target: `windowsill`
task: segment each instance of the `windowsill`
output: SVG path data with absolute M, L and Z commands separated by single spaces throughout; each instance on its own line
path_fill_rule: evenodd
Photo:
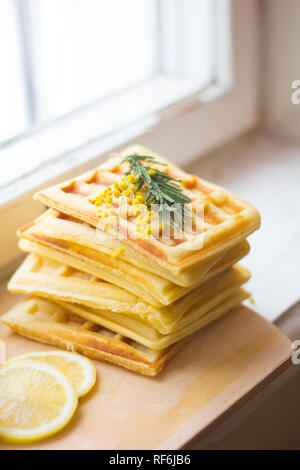
M 250 201 L 257 207 L 262 216 L 262 227 L 250 237 L 251 251 L 243 263 L 252 273 L 252 278 L 248 284 L 248 288 L 253 294 L 255 304 L 248 305 L 270 321 L 276 321 L 276 325 L 293 341 L 300 338 L 300 288 L 299 277 L 300 255 L 300 219 L 299 196 L 300 164 L 300 148 L 279 137 L 256 131 L 231 143 L 187 166 L 186 169 L 218 184 L 224 185 Z M 213 433 L 208 434 L 206 441 L 198 444 L 195 449 L 225 450 L 232 449 L 299 449 L 299 414 L 295 413 L 299 406 L 299 392 L 300 378 L 299 367 L 291 366 L 290 370 L 278 378 L 277 384 L 272 383 L 269 389 L 246 404 Z
M 252 272 L 252 277 L 247 286 L 253 297 L 255 303 L 248 305 L 269 320 L 274 321 L 300 300 L 299 268 L 300 264 L 300 251 L 299 247 L 300 233 L 299 183 L 300 175 L 300 148 L 293 146 L 288 142 L 272 135 L 255 132 L 240 139 L 188 166 L 187 170 L 195 173 L 206 179 L 227 187 L 255 205 L 261 214 L 262 218 L 261 228 L 250 237 L 251 251 L 247 258 L 242 262 Z

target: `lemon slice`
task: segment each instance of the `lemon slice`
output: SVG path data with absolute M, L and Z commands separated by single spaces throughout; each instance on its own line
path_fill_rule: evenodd
M 40 363 L 36 361 L 25 360 L 4 365 L 0 367 L 0 437 L 8 442 L 27 443 L 48 437 L 60 431 L 71 419 L 77 407 L 78 400 L 77 395 L 72 385 L 60 371 L 44 363 Z
M 9 363 L 21 360 L 28 359 L 40 362 L 45 363 L 56 368 L 66 376 L 75 389 L 79 397 L 81 397 L 87 394 L 95 384 L 96 380 L 96 369 L 92 362 L 88 359 L 78 354 L 64 351 L 50 351 L 46 352 L 32 352 L 16 356 L 8 360 Z

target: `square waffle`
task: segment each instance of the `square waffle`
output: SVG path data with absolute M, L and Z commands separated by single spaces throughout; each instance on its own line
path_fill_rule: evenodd
M 82 304 L 90 307 L 139 317 L 164 334 L 176 329 L 176 323 L 184 316 L 192 321 L 204 314 L 234 292 L 238 288 L 250 278 L 249 270 L 236 265 L 224 273 L 217 276 L 167 307 L 163 305 L 159 308 L 146 303 L 134 295 L 118 287 L 103 281 L 98 278 L 51 259 L 36 255 L 30 253 L 10 281 L 8 287 L 10 291 L 34 294 L 56 299 L 67 302 Z M 188 312 L 190 317 L 185 316 Z
M 180 342 L 161 351 L 154 351 L 134 341 L 97 324 L 86 320 L 76 315 L 65 307 L 60 306 L 49 301 L 33 297 L 18 304 L 1 318 L 2 322 L 21 335 L 36 340 L 86 355 L 91 358 L 108 362 L 121 366 L 144 375 L 155 376 L 161 371 L 167 359 L 175 353 L 184 342 Z
M 109 255 L 113 259 L 109 261 L 112 263 L 117 249 L 122 246 L 124 250 L 118 255 L 118 259 L 135 266 L 143 271 L 147 271 L 159 277 L 184 287 L 188 287 L 198 282 L 224 255 L 224 253 L 193 268 L 188 269 L 176 274 L 165 269 L 131 248 L 132 247 L 122 245 L 120 241 L 113 238 L 106 233 L 68 215 L 49 209 L 33 222 L 18 230 L 18 236 L 33 241 L 44 243 L 51 241 L 53 247 L 59 249 L 68 241 L 68 249 L 71 244 L 82 246 L 89 248 L 98 252 L 97 262 L 102 261 L 101 254 Z M 243 240 L 244 248 L 247 241 Z
M 132 146 L 97 168 L 66 182 L 45 189 L 37 193 L 34 197 L 47 206 L 69 215 L 103 231 L 108 230 L 109 218 L 97 217 L 94 202 L 95 198 L 108 186 L 120 180 L 127 169 L 127 164 L 119 164 L 123 158 L 134 153 L 153 156 L 162 163 L 167 165 L 169 175 L 179 181 L 184 193 L 193 201 L 186 206 L 193 204 L 204 208 L 204 221 L 201 214 L 196 213 L 196 221 L 201 218 L 199 225 L 201 229 L 193 233 L 186 234 L 182 240 L 155 238 L 140 239 L 136 237 L 137 220 L 133 215 L 130 219 L 120 217 L 120 232 L 129 234 L 121 242 L 176 275 L 189 267 L 200 264 L 217 256 L 241 241 L 260 226 L 260 217 L 257 211 L 252 205 L 225 189 L 196 177 L 187 174 L 171 163 L 146 149 L 139 146 Z M 114 198 L 113 203 L 116 208 L 119 204 L 119 199 Z M 152 165 L 154 169 L 158 166 Z M 116 236 L 112 231 L 111 235 Z
M 179 286 L 145 270 L 136 267 L 129 263 L 93 249 L 76 243 L 51 237 L 48 231 L 45 233 L 39 226 L 34 224 L 32 227 L 18 231 L 22 238 L 19 245 L 23 251 L 30 252 L 56 260 L 100 278 L 124 289 L 134 294 L 150 304 L 156 306 L 167 305 L 186 295 L 190 291 L 204 283 L 211 278 L 227 269 L 243 257 L 249 253 L 249 243 L 245 240 L 227 251 L 225 255 L 206 272 L 199 276 L 198 281 L 188 287 Z

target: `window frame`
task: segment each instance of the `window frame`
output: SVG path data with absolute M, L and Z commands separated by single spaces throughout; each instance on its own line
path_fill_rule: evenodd
M 147 146 L 171 158 L 175 163 L 183 166 L 237 136 L 257 126 L 259 118 L 259 10 L 258 0 L 250 0 L 243 2 L 236 0 L 216 0 L 217 8 L 217 44 L 218 58 L 214 84 L 201 92 L 191 92 L 189 96 L 159 110 L 153 110 L 139 117 L 129 125 L 105 135 L 91 137 L 76 147 L 58 151 L 57 157 L 40 167 L 33 173 L 0 190 L 0 221 L 2 229 L 1 257 L 0 268 L 8 265 L 20 255 L 17 247 L 16 238 L 12 236 L 18 227 L 27 223 L 42 212 L 43 208 L 32 200 L 32 194 L 42 186 L 66 179 L 103 161 L 109 153 L 135 141 Z M 85 107 L 51 124 L 29 133 L 22 139 L 16 139 L 13 145 L 21 145 L 26 144 L 37 152 L 41 145 L 50 145 L 54 135 L 63 135 L 72 118 L 81 119 L 84 114 L 95 111 L 94 105 Z M 184 139 L 173 138 L 182 134 L 184 128 Z M 158 86 L 157 93 L 158 98 L 160 92 Z M 7 149 L 0 148 L 1 153 Z

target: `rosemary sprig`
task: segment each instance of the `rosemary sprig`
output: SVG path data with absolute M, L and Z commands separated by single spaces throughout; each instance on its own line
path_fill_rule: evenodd
M 179 184 L 182 180 L 177 180 L 173 178 L 166 173 L 156 168 L 154 169 L 144 163 L 152 163 L 163 166 L 167 166 L 151 156 L 134 154 L 124 158 L 121 163 L 129 162 L 129 167 L 126 175 L 132 174 L 138 178 L 134 192 L 140 191 L 142 188 L 147 190 L 145 201 L 145 205 L 148 206 L 153 203 L 160 205 L 159 214 L 160 220 L 169 224 L 172 229 L 181 225 L 185 217 L 191 219 L 190 210 L 184 206 L 185 203 L 192 202 L 190 198 L 184 194 L 182 189 Z

